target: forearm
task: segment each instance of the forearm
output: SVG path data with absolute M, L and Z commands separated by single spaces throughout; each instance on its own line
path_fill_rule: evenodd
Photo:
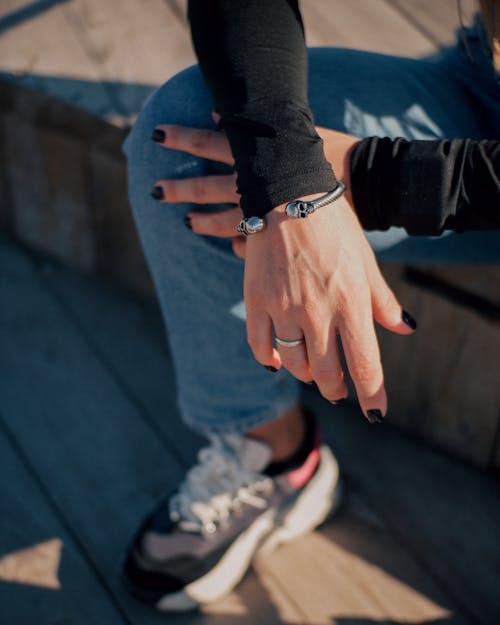
M 300 14 L 296 0 L 189 0 L 189 15 L 193 41 L 200 65 L 214 98 L 216 108 L 222 117 L 221 124 L 227 134 L 235 160 L 238 190 L 241 195 L 241 208 L 246 215 L 263 215 L 276 206 L 301 196 L 329 190 L 335 186 L 336 182 L 331 166 L 324 156 L 322 141 L 316 132 L 307 98 L 307 56 Z
M 500 142 L 491 140 L 474 141 L 470 139 L 428 141 L 414 141 L 368 138 L 356 145 L 352 152 L 350 161 L 353 202 L 363 227 L 369 230 L 385 230 L 391 226 L 403 226 L 411 235 L 435 235 L 447 230 L 463 231 L 468 230 L 483 230 L 500 228 Z

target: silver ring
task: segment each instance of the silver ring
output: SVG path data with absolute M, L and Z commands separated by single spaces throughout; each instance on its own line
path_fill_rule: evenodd
M 299 339 L 291 340 L 286 340 L 275 337 L 276 343 L 281 346 L 286 347 L 294 347 L 302 344 L 305 343 L 305 338 L 303 337 Z

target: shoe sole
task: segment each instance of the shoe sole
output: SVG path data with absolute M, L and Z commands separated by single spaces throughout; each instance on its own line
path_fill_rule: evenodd
M 238 537 L 218 563 L 212 570 L 180 591 L 163 596 L 155 605 L 158 610 L 168 612 L 182 612 L 195 609 L 201 605 L 217 601 L 230 592 L 242 578 L 250 565 L 254 556 L 268 554 L 280 545 L 291 541 L 310 532 L 328 518 L 338 507 L 341 497 L 341 485 L 337 461 L 328 447 L 324 446 L 321 449 L 321 463 L 318 470 L 302 493 L 297 497 L 289 508 L 281 512 L 269 510 L 257 519 Z

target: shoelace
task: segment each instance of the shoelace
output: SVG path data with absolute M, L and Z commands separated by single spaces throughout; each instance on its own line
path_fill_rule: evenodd
M 273 481 L 268 477 L 241 467 L 235 455 L 225 448 L 218 439 L 213 439 L 211 446 L 201 449 L 198 455 L 198 464 L 189 470 L 184 481 L 177 492 L 169 501 L 170 517 L 185 531 L 202 532 L 210 534 L 215 532 L 220 524 L 227 520 L 233 512 L 245 504 L 261 509 L 267 507 L 267 500 L 258 495 L 270 493 L 273 488 Z

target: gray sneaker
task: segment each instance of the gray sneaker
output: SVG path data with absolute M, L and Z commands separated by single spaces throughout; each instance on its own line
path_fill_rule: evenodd
M 319 445 L 319 437 L 315 420 L 310 415 L 307 420 L 311 445 L 302 462 L 277 473 L 280 465 L 271 463 L 271 449 L 262 442 L 239 435 L 212 437 L 210 446 L 200 450 L 197 465 L 190 469 L 180 488 L 163 502 L 141 527 L 128 553 L 124 569 L 126 584 L 135 596 L 163 611 L 185 611 L 219 599 L 231 591 L 242 578 L 257 552 L 270 551 L 280 544 L 290 541 L 314 529 L 332 513 L 340 499 L 339 466 L 328 447 Z

